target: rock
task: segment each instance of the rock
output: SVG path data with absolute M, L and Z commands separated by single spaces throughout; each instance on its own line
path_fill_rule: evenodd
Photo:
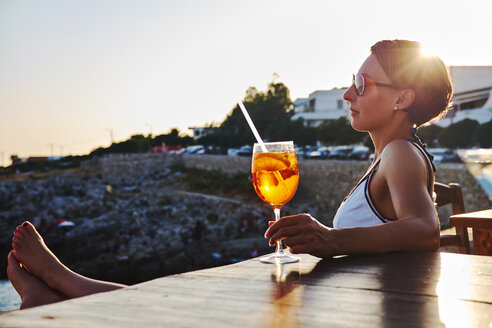
M 48 245 L 66 265 L 80 273 L 94 278 L 127 283 L 135 283 L 165 275 L 205 267 L 224 264 L 223 260 L 212 257 L 225 249 L 235 258 L 247 258 L 254 243 L 258 246 L 260 253 L 273 251 L 262 236 L 273 216 L 272 209 L 257 198 L 244 199 L 239 195 L 203 195 L 186 191 L 186 187 L 181 181 L 183 173 L 168 167 L 161 167 L 161 162 L 144 154 L 143 158 L 149 157 L 150 164 L 139 158 L 136 165 L 126 163 L 120 167 L 115 163 L 105 168 L 104 175 L 96 168 L 29 176 L 22 179 L 13 178 L 0 180 L 0 277 L 5 279 L 6 259 L 11 247 L 12 234 L 16 226 L 28 218 L 38 227 Z M 282 210 L 282 215 L 308 212 L 328 226 L 342 199 L 362 174 L 368 163 L 331 161 L 310 161 L 301 165 L 301 184 L 295 197 Z M 492 206 L 464 166 L 439 166 L 437 180 L 444 182 L 461 182 L 464 192 L 467 211 L 478 210 Z M 241 164 L 225 162 L 227 158 L 200 157 L 200 165 L 207 165 L 207 160 L 233 168 L 250 166 L 250 162 L 234 158 Z M 66 231 L 41 225 L 55 225 L 58 219 L 70 220 L 76 224 L 74 228 Z M 193 229 L 199 220 L 203 225 L 201 243 L 193 240 Z M 440 217 L 447 218 L 450 213 L 440 209 Z M 131 162 L 132 156 L 123 156 L 120 158 Z M 129 175 L 126 170 L 137 170 Z

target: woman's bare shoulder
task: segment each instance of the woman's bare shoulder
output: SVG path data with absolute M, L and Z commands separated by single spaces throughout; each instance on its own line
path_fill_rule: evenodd
M 408 173 L 413 172 L 426 172 L 426 162 L 419 150 L 407 140 L 399 139 L 390 142 L 383 150 L 382 155 L 381 168 L 390 172 L 400 173 L 404 172 Z

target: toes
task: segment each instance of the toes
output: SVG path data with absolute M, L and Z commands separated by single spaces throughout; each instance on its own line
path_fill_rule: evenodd
M 19 234 L 14 234 L 13 238 L 12 239 L 12 243 L 18 244 L 20 247 L 21 241 L 23 239 L 21 235 Z
M 18 245 L 13 243 L 13 251 L 11 252 L 16 260 L 20 257 L 18 256 L 19 254 L 17 253 L 20 247 L 18 247 Z
M 36 237 L 38 234 L 35 228 L 29 221 L 26 221 L 22 224 L 22 228 L 32 237 Z
M 21 225 L 17 226 L 16 231 L 15 229 L 14 235 L 20 239 L 24 237 L 37 237 L 38 234 L 35 228 L 29 221 L 24 221 Z
M 17 269 L 21 270 L 22 269 L 22 265 L 17 259 L 14 251 L 11 251 L 8 256 L 8 265 L 15 269 L 15 270 Z
M 29 271 L 25 265 L 18 260 L 16 255 L 16 251 L 15 249 L 9 253 L 8 258 L 8 264 L 10 268 L 11 266 L 11 270 L 18 272 L 17 273 L 23 272 L 24 268 L 26 272 L 30 272 Z
M 27 234 L 27 233 L 22 225 L 19 225 L 16 229 L 14 233 L 14 237 L 16 237 L 20 239 L 23 239 Z
M 14 239 L 16 240 L 13 240 L 12 245 L 12 249 L 17 250 L 21 249 L 22 248 L 21 243 L 18 242 L 18 239 Z
M 13 278 L 13 275 L 20 271 L 20 266 L 17 260 L 14 255 L 14 253 L 15 252 L 11 251 L 8 256 L 8 260 L 7 275 L 8 275 L 10 280 L 14 279 Z
M 8 255 L 8 265 L 17 265 L 17 266 L 19 265 L 16 258 L 15 257 L 14 252 L 12 251 L 10 251 Z

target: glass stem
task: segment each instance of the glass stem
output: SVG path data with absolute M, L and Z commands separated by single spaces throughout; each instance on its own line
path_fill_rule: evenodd
M 276 253 L 275 253 L 277 257 L 281 257 L 284 256 L 283 244 L 283 240 L 279 240 L 276 245 Z M 277 222 L 280 218 L 280 207 L 274 207 L 275 222 Z

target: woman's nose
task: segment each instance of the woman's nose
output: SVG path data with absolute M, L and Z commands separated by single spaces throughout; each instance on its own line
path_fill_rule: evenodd
M 353 102 L 354 100 L 355 94 L 354 90 L 354 86 L 352 84 L 343 95 L 343 99 L 349 102 Z

